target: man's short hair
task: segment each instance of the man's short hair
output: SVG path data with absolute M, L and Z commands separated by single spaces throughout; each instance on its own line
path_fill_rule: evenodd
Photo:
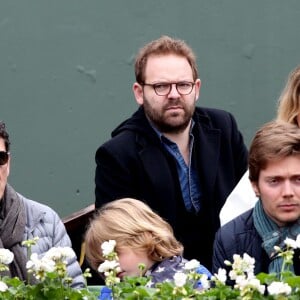
M 186 58 L 192 69 L 193 74 L 193 78 L 195 81 L 198 77 L 198 74 L 196 60 L 196 56 L 192 49 L 187 45 L 185 41 L 178 39 L 174 39 L 168 36 L 161 36 L 160 38 L 152 41 L 141 48 L 136 56 L 135 61 L 135 72 L 136 82 L 141 84 L 145 82 L 145 70 L 148 58 L 153 55 L 164 55 L 173 54 L 184 57 Z
M 284 122 L 278 121 L 272 121 L 262 126 L 256 133 L 252 141 L 249 151 L 249 179 L 253 182 L 257 182 L 259 178 L 260 171 L 265 168 L 269 161 L 274 161 L 282 159 L 289 156 L 296 155 L 300 155 L 300 128 L 296 125 Z
M 4 140 L 6 151 L 9 152 L 10 148 L 9 134 L 8 133 L 6 130 L 6 126 L 4 122 L 2 121 L 0 121 L 0 138 L 2 138 Z

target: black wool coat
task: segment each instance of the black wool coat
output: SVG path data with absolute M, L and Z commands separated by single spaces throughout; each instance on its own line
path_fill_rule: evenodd
M 198 214 L 187 212 L 184 206 L 175 160 L 166 150 L 161 143 L 159 138 L 150 125 L 141 106 L 132 116 L 121 124 L 113 131 L 111 139 L 98 148 L 95 158 L 97 167 L 96 166 L 95 181 L 96 207 L 113 200 L 125 197 L 131 197 L 144 201 L 156 212 L 170 223 L 174 230 L 175 235 L 185 246 L 184 256 L 188 259 L 196 258 L 205 266 L 210 269 L 211 265 L 214 234 L 220 225 L 219 218 L 219 212 L 229 194 L 247 169 L 248 152 L 234 118 L 231 114 L 222 110 L 206 108 L 196 108 L 193 118 L 195 124 L 193 128 L 194 144 L 192 159 L 195 159 L 200 180 L 201 200 L 201 209 Z

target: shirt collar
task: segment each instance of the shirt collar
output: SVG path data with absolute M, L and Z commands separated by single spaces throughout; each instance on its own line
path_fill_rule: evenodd
M 164 134 L 160 132 L 151 121 L 147 118 L 150 125 L 158 136 L 161 141 L 162 142 L 167 141 L 171 142 L 170 140 L 163 135 Z M 192 135 L 192 131 L 195 124 L 195 123 L 193 119 L 191 119 L 191 124 L 190 128 L 189 135 Z

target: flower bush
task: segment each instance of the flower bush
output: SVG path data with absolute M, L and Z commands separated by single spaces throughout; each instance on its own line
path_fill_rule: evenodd
M 294 250 L 300 247 L 300 235 L 294 240 L 287 238 L 285 241 L 285 248 L 274 247 L 277 254 L 283 258 L 283 263 L 280 274 L 273 273 L 271 274 L 261 273 L 255 276 L 254 271 L 255 260 L 245 253 L 243 256 L 237 255 L 233 255 L 233 262 L 225 261 L 225 264 L 231 267 L 230 273 L 223 269 L 219 269 L 217 274 L 214 274 L 210 280 L 203 274 L 198 274 L 196 271 L 199 264 L 194 261 L 186 263 L 185 272 L 176 273 L 172 282 L 167 282 L 157 283 L 154 288 L 151 285 L 151 277 L 142 277 L 144 266 L 140 264 L 141 276 L 133 277 L 124 277 L 122 281 L 117 277 L 120 267 L 117 254 L 114 250 L 116 242 L 112 240 L 104 242 L 101 246 L 103 255 L 106 259 L 99 267 L 98 271 L 104 274 L 106 286 L 102 290 L 99 300 L 124 299 L 130 300 L 133 299 L 153 299 L 157 300 L 162 299 L 168 300 L 173 299 L 218 300 L 234 299 L 247 300 L 262 300 L 266 299 L 271 300 L 300 300 L 300 276 L 296 276 L 291 270 L 293 262 Z M 195 288 L 197 282 L 201 283 L 201 288 Z M 232 281 L 234 285 L 227 285 L 228 280 Z
M 234 255 L 232 262 L 228 261 L 224 262 L 232 269 L 227 273 L 225 269 L 221 269 L 209 280 L 205 274 L 196 273 L 200 264 L 197 260 L 192 260 L 185 264 L 184 271 L 176 273 L 173 281 L 167 281 L 151 285 L 151 277 L 143 276 L 145 265 L 139 264 L 140 276 L 132 277 L 124 277 L 122 281 L 116 276 L 120 271 L 120 267 L 117 254 L 114 250 L 117 243 L 112 240 L 104 242 L 101 246 L 103 255 L 106 259 L 99 267 L 98 271 L 104 274 L 106 286 L 95 293 L 86 288 L 81 290 L 71 288 L 72 278 L 68 277 L 66 270 L 66 261 L 75 255 L 71 248 L 51 248 L 41 259 L 35 254 L 30 254 L 31 247 L 37 240 L 31 240 L 23 243 L 29 248 L 29 259 L 26 266 L 28 271 L 29 283 L 25 283 L 18 278 L 11 278 L 7 276 L 1 276 L 2 273 L 8 270 L 8 266 L 14 259 L 13 253 L 6 249 L 0 249 L 0 300 L 5 299 L 24 300 L 30 299 L 47 300 L 51 299 L 92 300 L 96 299 L 105 300 L 125 300 L 132 300 L 136 299 L 143 300 L 177 300 L 181 299 L 210 300 L 300 300 L 300 276 L 296 276 L 291 270 L 295 248 L 300 248 L 300 234 L 296 240 L 286 239 L 284 249 L 275 246 L 276 253 L 284 259 L 280 274 L 271 274 L 261 273 L 254 276 L 254 259 L 247 255 Z M 85 277 L 91 276 L 88 269 L 84 274 Z M 227 285 L 228 280 L 232 281 L 234 285 Z
M 52 247 L 42 258 L 38 258 L 36 253 L 30 254 L 32 245 L 38 240 L 36 238 L 22 243 L 28 247 L 29 259 L 26 265 L 28 273 L 28 284 L 16 277 L 12 278 L 6 276 L 1 276 L 4 272 L 9 270 L 8 265 L 14 260 L 14 254 L 10 251 L 6 249 L 0 249 L 0 299 L 23 300 L 31 299 L 46 300 L 54 299 L 89 300 L 97 299 L 97 296 L 86 288 L 84 289 L 77 289 L 71 288 L 72 278 L 68 277 L 67 272 L 67 260 L 74 257 L 75 255 L 74 251 L 68 247 Z M 85 270 L 84 277 L 90 276 L 89 270 Z

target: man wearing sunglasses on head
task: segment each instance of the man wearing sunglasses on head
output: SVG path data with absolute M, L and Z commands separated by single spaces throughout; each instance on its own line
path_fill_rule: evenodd
M 7 182 L 10 170 L 10 140 L 4 123 L 0 120 L 0 248 L 9 249 L 14 255 L 14 260 L 9 266 L 9 270 L 1 273 L 1 275 L 6 275 L 12 277 L 16 276 L 23 280 L 28 280 L 26 267 L 27 257 L 27 247 L 22 245 L 22 241 L 37 237 L 39 238 L 36 244 L 32 246 L 31 252 L 41 255 L 53 247 L 71 247 L 71 243 L 64 226 L 58 215 L 50 207 L 28 199 L 15 191 Z M 69 260 L 67 266 L 69 276 L 73 278 L 72 287 L 77 288 L 85 287 L 85 285 L 81 270 L 75 256 L 74 258 Z
M 113 131 L 112 138 L 98 149 L 96 155 L 96 208 L 105 203 L 119 198 L 130 197 L 144 201 L 157 213 L 172 225 L 176 237 L 183 243 L 185 251 L 184 255 L 189 259 L 196 258 L 210 269 L 211 264 L 214 235 L 220 224 L 218 215 L 228 195 L 237 183 L 247 168 L 247 150 L 234 118 L 230 113 L 221 110 L 196 107 L 196 102 L 199 96 L 201 83 L 198 74 L 195 55 L 190 47 L 183 41 L 164 36 L 144 46 L 136 56 L 135 65 L 136 81 L 133 85 L 133 91 L 136 101 L 140 107 L 132 116 Z

